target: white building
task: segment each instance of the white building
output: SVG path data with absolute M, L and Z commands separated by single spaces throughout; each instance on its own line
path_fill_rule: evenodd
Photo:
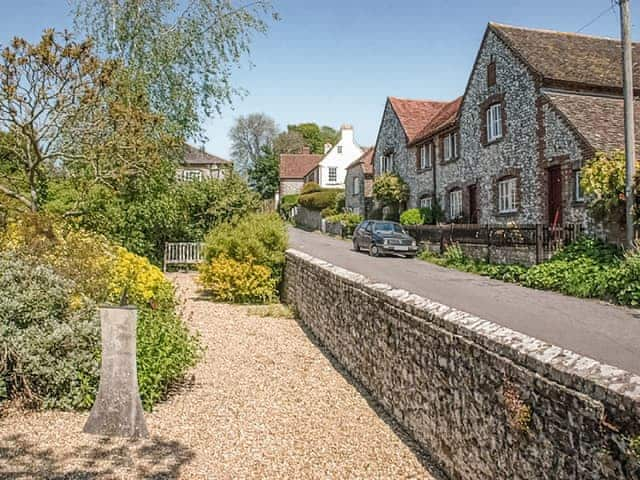
M 364 151 L 355 141 L 354 136 L 353 127 L 349 125 L 343 125 L 340 130 L 341 136 L 337 144 L 328 150 L 313 172 L 313 180 L 317 181 L 321 187 L 332 188 L 344 188 L 345 179 L 348 166 L 357 159 L 361 157 Z

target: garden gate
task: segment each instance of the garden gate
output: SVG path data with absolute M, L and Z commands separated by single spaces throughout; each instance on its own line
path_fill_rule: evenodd
M 163 267 L 163 271 L 166 272 L 169 265 L 192 265 L 200 263 L 203 257 L 203 248 L 204 244 L 200 242 L 178 242 L 174 243 L 165 243 Z

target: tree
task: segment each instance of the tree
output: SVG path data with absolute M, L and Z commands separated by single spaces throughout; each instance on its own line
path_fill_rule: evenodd
M 277 16 L 268 0 L 257 0 L 238 7 L 229 0 L 190 0 L 185 2 L 174 0 L 71 0 L 77 26 L 95 39 L 100 51 L 110 58 L 115 58 L 137 75 L 136 80 L 147 84 L 151 105 L 154 111 L 163 114 L 185 138 L 200 134 L 202 117 L 220 113 L 221 107 L 231 103 L 233 96 L 243 93 L 231 86 L 231 73 L 249 51 L 252 34 L 267 32 L 266 18 L 270 15 L 275 20 Z
M 102 94 L 108 85 L 115 66 L 112 62 L 101 62 L 93 52 L 93 46 L 90 40 L 76 42 L 69 33 L 60 34 L 47 29 L 38 44 L 31 44 L 21 38 L 15 38 L 2 52 L 0 63 L 0 130 L 8 133 L 2 137 L 3 163 L 7 162 L 3 170 L 10 172 L 0 180 L 0 192 L 32 211 L 37 211 L 41 203 L 39 191 L 48 171 L 63 162 L 73 162 L 79 159 L 77 155 L 78 145 L 87 130 L 93 128 Z
M 266 146 L 262 148 L 262 153 L 249 171 L 249 181 L 251 186 L 260 194 L 263 199 L 268 199 L 273 198 L 278 190 L 279 184 L 279 161 L 278 157 L 274 152 L 272 148 Z
M 276 136 L 273 142 L 273 149 L 276 154 L 293 154 L 301 152 L 304 146 L 304 139 L 300 132 L 296 131 L 285 131 L 287 132 L 282 132 Z
M 295 125 L 287 125 L 288 132 L 297 132 L 301 134 L 304 140 L 304 144 L 310 147 L 312 153 L 319 154 L 324 154 L 324 146 L 327 142 L 334 146 L 339 138 L 339 133 L 332 128 L 327 126 L 320 127 L 315 123 L 302 123 Z
M 229 133 L 229 137 L 232 143 L 231 148 L 231 155 L 238 170 L 243 173 L 248 172 L 252 167 L 262 152 L 263 147 L 272 147 L 274 139 L 278 133 L 278 129 L 274 120 L 270 117 L 263 113 L 253 113 L 246 116 L 241 116 L 237 117 Z

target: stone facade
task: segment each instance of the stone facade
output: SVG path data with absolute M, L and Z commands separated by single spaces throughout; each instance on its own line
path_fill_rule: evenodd
M 363 277 L 296 251 L 288 250 L 285 271 L 284 294 L 287 302 L 298 312 L 299 318 L 351 374 L 440 464 L 452 479 L 484 480 L 489 479 L 640 479 L 639 461 L 630 454 L 628 439 L 640 434 L 640 377 L 562 349 L 410 293 L 370 281 Z
M 308 209 L 299 205 L 298 204 L 294 218 L 295 224 L 304 228 L 312 230 L 322 230 L 323 224 L 323 219 L 320 211 Z
M 304 184 L 304 179 L 280 179 L 280 197 L 287 195 L 295 194 L 299 194 Z
M 366 181 L 364 171 L 362 164 L 358 164 L 347 168 L 345 180 L 345 206 L 346 210 L 355 213 L 366 216 L 365 199 L 367 195 L 366 190 Z M 354 182 L 357 181 L 359 185 L 359 189 L 358 193 L 355 193 L 354 188 Z M 369 192 L 371 189 L 371 180 L 368 180 L 369 186 Z M 370 191 L 368 196 L 372 195 Z

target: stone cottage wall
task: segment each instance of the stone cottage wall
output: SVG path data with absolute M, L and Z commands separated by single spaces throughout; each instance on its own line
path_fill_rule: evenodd
M 347 169 L 345 180 L 345 206 L 348 211 L 354 211 L 364 216 L 365 214 L 365 175 L 361 164 Z M 354 178 L 358 178 L 360 183 L 360 191 L 358 194 L 354 194 L 353 185 Z
M 342 364 L 422 446 L 434 456 L 453 479 L 487 480 L 512 479 L 639 479 L 638 460 L 629 455 L 627 438 L 640 434 L 640 377 L 633 375 L 401 290 L 374 283 L 361 276 L 290 249 L 287 253 L 284 293 L 287 302 L 298 312 L 299 318 Z
M 537 113 L 536 103 L 538 92 L 533 78 L 525 66 L 493 32 L 489 31 L 481 48 L 469 82 L 468 89 L 461 107 L 460 120 L 461 160 L 439 167 L 437 174 L 438 194 L 443 200 L 442 205 L 446 208 L 447 202 L 445 196 L 453 188 L 463 188 L 463 205 L 468 215 L 469 202 L 467 191 L 468 185 L 478 182 L 479 223 L 542 223 L 543 205 L 547 204 L 542 194 L 539 180 L 540 170 L 538 163 Z M 498 98 L 503 95 L 506 118 L 506 132 L 501 140 L 486 146 L 482 144 L 483 111 L 482 106 L 490 97 Z M 502 215 L 498 213 L 496 180 L 507 174 L 513 174 L 519 177 L 519 209 L 516 214 Z M 496 63 L 496 84 L 490 88 L 487 84 L 487 66 L 493 59 Z

